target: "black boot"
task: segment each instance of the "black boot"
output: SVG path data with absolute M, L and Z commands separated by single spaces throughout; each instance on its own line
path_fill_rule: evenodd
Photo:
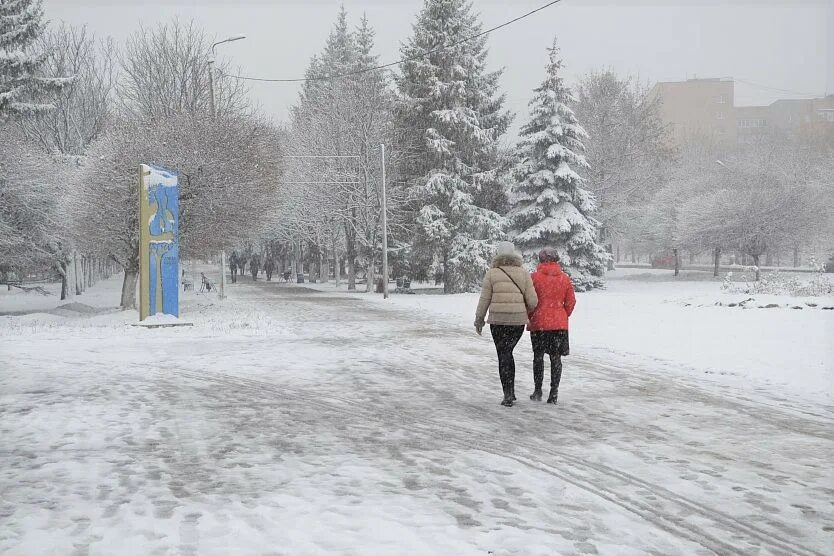
M 534 401 L 541 401 L 542 397 L 543 369 L 543 361 L 544 353 L 538 352 L 534 352 L 533 367 L 534 388 L 534 392 L 530 395 L 530 399 Z
M 548 398 L 546 403 L 557 404 L 558 392 L 562 371 L 561 355 L 551 355 L 551 386 Z
M 499 376 L 500 376 L 503 394 L 503 398 L 501 404 L 503 406 L 511 407 L 513 404 L 512 394 L 510 382 L 510 378 L 506 372 L 507 369 L 499 368 Z

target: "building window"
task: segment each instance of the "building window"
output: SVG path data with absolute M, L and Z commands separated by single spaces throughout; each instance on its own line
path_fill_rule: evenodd
M 820 118 L 825 121 L 834 123 L 834 109 L 821 109 L 823 110 L 818 110 L 818 114 Z
M 725 114 L 722 112 L 717 112 L 716 114 L 716 118 L 719 120 L 724 120 L 725 118 Z
M 722 93 L 723 94 L 718 95 L 717 99 L 717 103 L 720 104 L 727 104 L 727 95 Z
M 737 123 L 737 128 L 760 128 L 767 127 L 767 120 L 760 118 L 749 118 L 745 119 L 739 119 Z

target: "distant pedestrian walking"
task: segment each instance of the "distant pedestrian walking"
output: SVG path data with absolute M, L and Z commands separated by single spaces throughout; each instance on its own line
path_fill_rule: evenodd
M 550 358 L 551 373 L 550 388 L 547 403 L 556 404 L 562 372 L 561 356 L 569 354 L 568 320 L 576 304 L 574 289 L 569 276 L 563 272 L 559 264 L 559 256 L 555 249 L 545 248 L 539 254 L 540 264 L 531 277 L 537 294 L 538 304 L 530 316 L 529 326 L 534 356 L 533 361 L 534 391 L 530 396 L 531 400 L 538 401 L 542 400 L 542 388 L 544 369 L 544 355 L 548 354 Z
M 238 268 L 238 258 L 237 253 L 233 251 L 229 259 L 229 263 L 232 283 L 236 283 Z
M 257 281 L 257 277 L 260 269 L 260 258 L 258 254 L 253 254 L 250 261 L 250 269 L 253 281 Z
M 272 256 L 267 256 L 264 266 L 264 270 L 267 277 L 267 281 L 271 281 L 271 279 L 275 269 L 275 262 Z
M 501 405 L 511 407 L 516 398 L 514 391 L 515 365 L 513 351 L 523 333 L 528 320 L 528 313 L 534 310 L 538 301 L 530 274 L 523 268 L 521 256 L 510 242 L 500 242 L 498 246 L 497 253 L 490 268 L 485 275 L 474 323 L 477 333 L 481 335 L 488 310 L 490 314 L 486 320 L 489 325 L 498 356 L 499 373 L 504 395 Z

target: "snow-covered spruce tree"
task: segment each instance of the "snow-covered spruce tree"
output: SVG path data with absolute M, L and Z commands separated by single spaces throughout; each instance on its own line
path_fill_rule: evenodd
M 72 77 L 45 77 L 39 74 L 39 70 L 44 61 L 44 56 L 37 53 L 33 47 L 43 29 L 43 12 L 41 0 L 1 0 L 0 5 L 0 119 L 7 118 L 12 115 L 27 116 L 35 115 L 51 108 L 50 104 L 39 103 L 37 99 L 43 94 L 61 87 L 71 82 Z
M 485 64 L 487 53 L 485 36 L 457 44 L 461 39 L 480 32 L 481 26 L 468 0 L 426 0 L 413 29 L 413 34 L 401 48 L 401 53 L 408 61 L 402 64 L 397 83 L 401 98 L 397 125 L 409 133 L 414 142 L 408 149 L 408 159 L 398 166 L 402 177 L 410 184 L 414 213 L 415 245 L 424 247 L 442 266 L 445 293 L 475 290 L 488 267 L 494 241 L 502 237 L 503 218 L 485 205 L 491 196 L 481 194 L 484 188 L 498 187 L 498 139 L 506 130 L 512 116 L 503 109 L 503 97 L 497 93 L 500 71 L 486 72 Z M 443 49 L 437 47 L 455 44 Z
M 546 67 L 547 75 L 530 102 L 531 112 L 530 121 L 522 128 L 518 151 L 521 161 L 515 168 L 516 182 L 513 187 L 510 200 L 512 207 L 508 216 L 512 239 L 530 262 L 541 248 L 548 246 L 556 248 L 560 255 L 563 268 L 570 275 L 576 289 L 582 291 L 602 286 L 604 272 L 609 255 L 598 242 L 598 223 L 591 215 L 596 208 L 593 195 L 583 187 L 584 180 L 574 169 L 588 169 L 588 164 L 584 156 L 582 139 L 587 136 L 569 105 L 574 100 L 560 73 L 562 64 L 555 41 L 549 50 L 549 62 Z

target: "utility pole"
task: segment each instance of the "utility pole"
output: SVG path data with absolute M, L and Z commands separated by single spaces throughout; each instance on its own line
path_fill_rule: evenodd
M 216 119 L 216 111 L 214 87 L 213 69 L 214 65 L 215 47 L 220 44 L 244 39 L 246 35 L 236 35 L 220 41 L 213 43 L 211 49 L 211 56 L 208 62 L 208 67 L 210 94 L 210 108 L 212 119 Z M 220 259 L 220 277 L 218 294 L 220 299 L 225 299 L 225 291 L 226 279 L 225 275 L 226 259 L 225 250 L 221 250 Z
M 388 273 L 388 254 L 387 219 L 387 203 L 386 188 L 385 165 L 385 145 L 381 143 L 381 154 L 382 194 L 381 198 L 382 200 L 382 260 L 383 289 L 384 300 L 388 298 L 388 285 L 389 280 Z

